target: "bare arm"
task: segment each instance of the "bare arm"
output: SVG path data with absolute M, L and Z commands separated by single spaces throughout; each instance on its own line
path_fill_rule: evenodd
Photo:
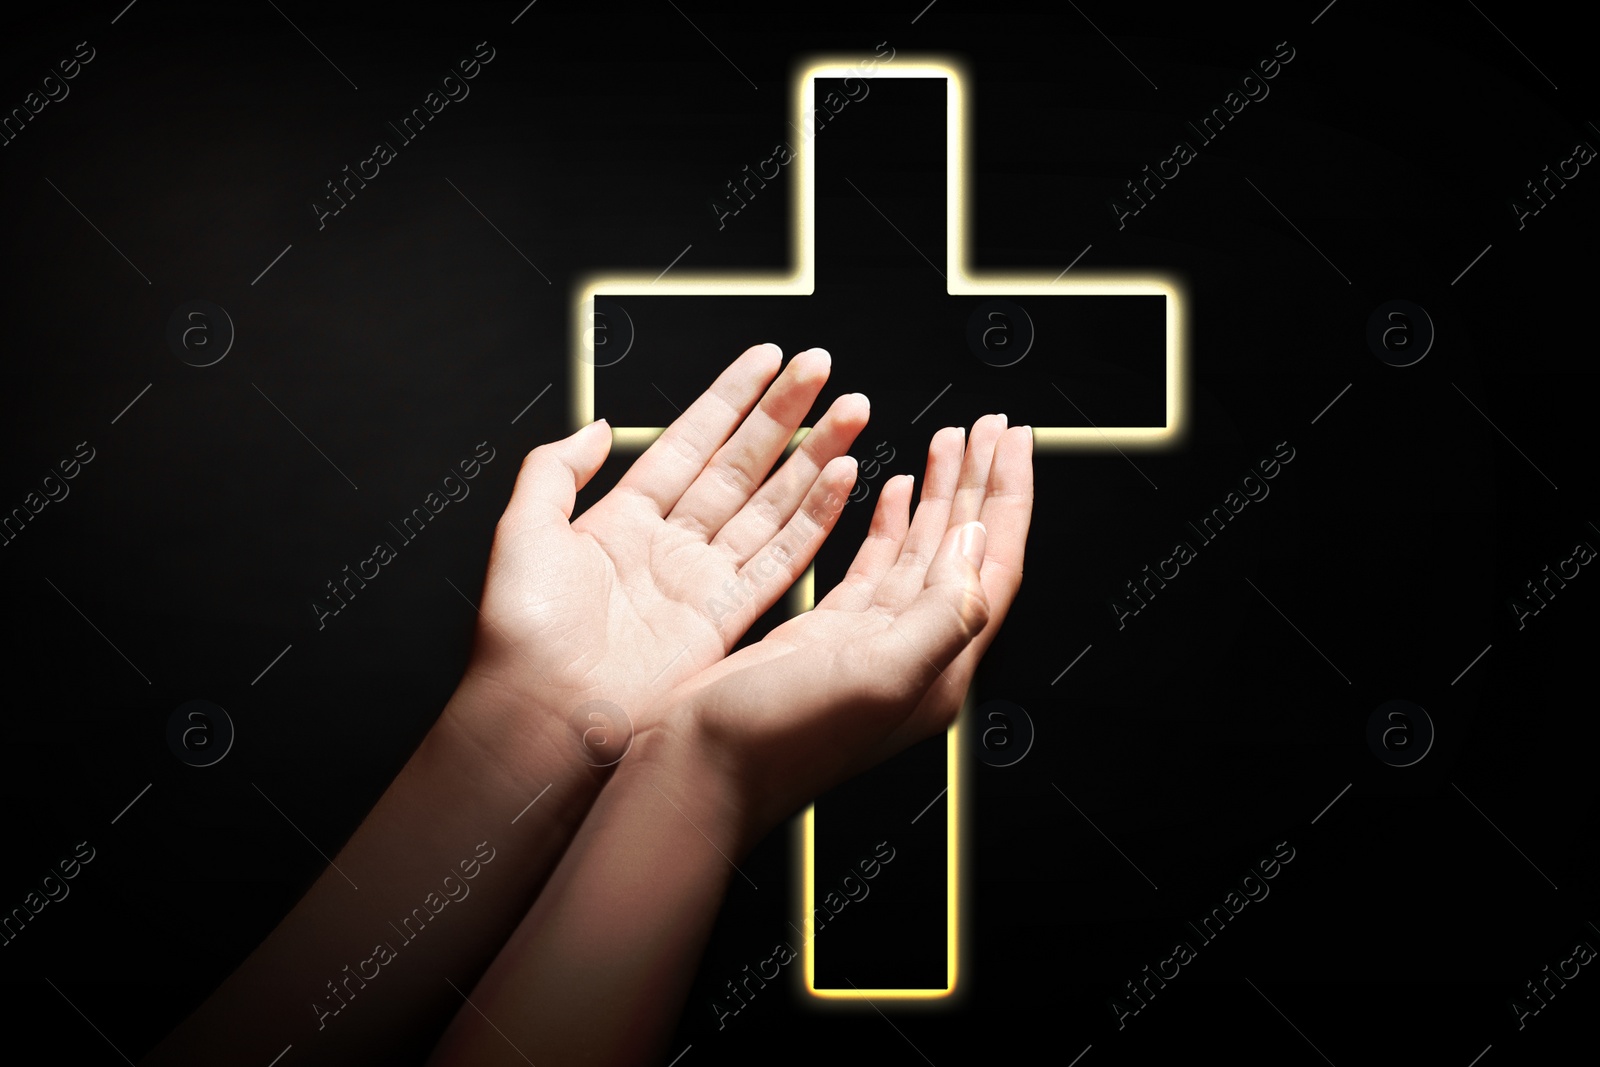
M 473 990 L 434 1056 L 435 1064 L 640 1064 L 649 1062 L 672 1031 L 731 875 L 745 851 L 734 792 L 720 776 L 698 776 L 706 769 L 693 753 L 653 746 L 630 756 L 594 807 L 567 856 L 524 921 L 506 943 L 490 975 Z
M 407 1062 L 428 1046 L 462 1000 L 446 980 L 468 990 L 559 858 L 600 788 L 603 775 L 558 743 L 485 748 L 460 723 L 500 698 L 485 681 L 469 680 L 360 828 L 285 920 L 199 1010 L 144 1061 L 148 1064 L 269 1062 L 292 1043 L 295 1063 Z M 548 784 L 537 804 L 518 814 Z
M 929 477 L 915 522 L 907 524 L 910 479 L 885 484 L 869 535 L 847 579 L 814 609 L 690 680 L 673 694 L 674 707 L 616 772 L 546 889 L 483 978 L 435 1051 L 433 1064 L 638 1064 L 661 1054 L 681 1009 L 734 865 L 772 828 L 817 793 L 913 742 L 950 726 L 980 658 L 1017 592 L 1032 496 L 1031 434 L 1025 427 L 1005 433 L 1003 419 L 981 419 L 963 456 L 959 431 L 941 431 L 930 450 Z M 599 1005 L 618 1025 L 595 1025 Z
M 828 378 L 830 358 L 818 349 L 797 355 L 779 374 L 781 355 L 773 346 L 756 346 L 731 364 L 601 500 L 573 521 L 576 495 L 597 472 L 611 448 L 610 429 L 598 422 L 530 453 L 495 533 L 471 664 L 444 714 L 366 820 L 294 910 L 223 986 L 146 1059 L 149 1064 L 271 1061 L 292 1043 L 295 1063 L 405 1062 L 420 1059 L 530 905 L 599 793 L 615 751 L 654 728 L 665 694 L 723 658 L 747 628 L 806 567 L 831 526 L 832 516 L 791 529 L 780 520 L 820 492 L 849 488 L 856 465 L 844 454 L 867 419 L 865 397 L 840 396 L 786 460 L 782 454 Z M 729 587 L 741 591 L 731 606 L 722 599 Z M 775 539 L 785 552 L 762 552 Z

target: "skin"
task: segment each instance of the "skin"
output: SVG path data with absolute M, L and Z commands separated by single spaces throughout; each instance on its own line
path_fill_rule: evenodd
M 941 430 L 932 443 L 924 497 L 909 523 L 910 478 L 891 479 L 881 494 L 871 529 L 846 579 L 815 608 L 678 686 L 600 798 L 538 900 L 485 974 L 435 1050 L 431 1064 L 632 1064 L 661 1060 L 735 865 L 755 843 L 802 804 L 837 782 L 953 722 L 980 658 L 1017 593 L 1032 502 L 1031 430 L 1005 428 L 1004 416 L 987 416 L 976 424 L 964 451 L 959 430 Z
M 586 702 L 606 699 L 624 710 L 640 734 L 652 728 L 667 693 L 722 657 L 805 569 L 838 513 L 820 506 L 831 491 L 842 502 L 855 477 L 855 461 L 845 454 L 868 418 L 867 398 L 854 393 L 835 400 L 796 450 L 768 477 L 825 383 L 832 361 L 821 349 L 799 353 L 782 369 L 778 348 L 763 344 L 742 353 L 633 465 L 617 487 L 573 522 L 574 499 L 608 455 L 612 436 L 603 421 L 529 452 L 494 537 L 469 666 L 441 716 L 376 806 L 298 904 L 239 968 L 148 1056 L 148 1065 L 270 1061 L 292 1042 L 296 1063 L 417 1062 L 450 1019 L 473 984 L 530 906 L 612 771 L 593 764 L 614 759 L 573 717 Z M 395 926 L 428 898 L 484 841 L 495 856 L 467 885 L 471 895 L 443 907 L 409 943 Z M 742 605 L 713 619 L 710 607 L 757 553 L 781 536 L 792 552 L 782 571 L 745 583 L 751 594 Z M 397 947 L 391 963 L 364 965 L 380 942 Z M 627 726 L 603 732 L 607 744 L 625 745 Z M 795 530 L 784 529 L 804 504 L 807 516 Z M 345 967 L 372 975 L 365 988 Z

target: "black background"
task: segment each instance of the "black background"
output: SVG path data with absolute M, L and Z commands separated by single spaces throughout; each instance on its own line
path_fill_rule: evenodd
M 718 1031 L 711 996 L 787 933 L 797 902 L 735 881 L 669 1057 L 692 1044 L 682 1063 L 859 1058 L 944 1063 L 1033 1052 L 1086 1065 L 1213 1053 L 1286 1063 L 1473 1062 L 1549 1062 L 1596 1010 L 1588 967 L 1519 1032 L 1510 1000 L 1596 930 L 1588 569 L 1519 630 L 1507 599 L 1597 532 L 1590 459 L 1591 245 L 1597 200 L 1587 168 L 1519 231 L 1511 199 L 1580 140 L 1598 143 L 1590 42 L 1554 9 L 1472 4 L 1110 5 L 1053 8 L 680 5 L 469 4 L 435 8 L 182 5 L 144 0 L 30 17 L 0 43 L 0 107 L 12 108 L 84 39 L 98 54 L 0 156 L 6 236 L 0 506 L 8 512 L 84 439 L 96 458 L 0 555 L 6 599 L 3 907 L 10 909 L 81 839 L 99 852 L 72 890 L 1 951 L 8 1044 L 39 1040 L 70 1063 L 117 1060 L 54 984 L 134 1059 L 188 1013 L 283 916 L 323 863 L 249 784 L 256 781 L 329 854 L 350 834 L 439 712 L 465 664 L 475 590 L 522 452 L 565 431 L 569 304 L 576 279 L 599 270 L 691 270 L 777 270 L 788 262 L 789 172 L 720 230 L 707 201 L 786 136 L 794 65 L 814 52 L 963 58 L 973 82 L 975 267 L 1055 274 L 1091 244 L 1078 269 L 1160 270 L 1184 278 L 1192 330 L 1191 433 L 1172 450 L 1041 454 L 1027 580 L 975 694 L 1026 707 L 1039 737 L 1017 766 L 973 768 L 971 881 L 961 995 L 935 1004 L 818 1005 L 773 987 Z M 931 430 L 989 410 L 957 388 L 914 426 L 908 420 L 949 378 L 895 338 L 909 307 L 887 293 L 803 334 L 720 341 L 670 373 L 681 405 L 746 343 L 823 344 L 835 355 L 830 396 L 894 366 L 855 454 L 894 442 L 893 473 L 917 472 Z M 320 232 L 308 203 L 480 40 L 497 50 L 471 89 Z M 1282 440 L 1296 450 L 1271 489 L 1121 631 L 1107 602 Z M 459 503 L 320 632 L 309 602 L 485 439 L 498 455 Z M 1120 1031 L 1109 1003 L 1280 841 L 1296 849 L 1271 888 Z M 1123 230 L 1106 203 L 1283 40 L 1296 58 Z M 226 761 L 197 771 L 167 750 L 167 716 L 194 697 L 225 706 L 240 732 Z M 1368 314 L 1396 297 L 1426 307 L 1439 337 L 1418 365 L 1389 367 L 1365 343 Z M 195 298 L 226 307 L 239 337 L 215 367 L 185 366 L 165 342 L 172 310 Z M 1387 767 L 1365 740 L 1372 709 L 1398 697 L 1426 707 L 1438 737 L 1420 764 Z M 883 887 L 943 845 L 939 818 L 909 823 L 929 797 L 884 791 L 873 836 L 902 850 Z M 909 275 L 926 264 L 882 218 L 834 187 L 865 262 Z M 790 883 L 787 829 L 744 865 L 760 885 Z M 1032 386 L 1016 388 L 1012 422 L 1075 424 Z M 893 924 L 888 892 L 845 910 L 836 934 Z M 1044 345 L 1022 364 L 1030 374 L 1070 354 Z M 580 506 L 625 469 L 619 450 Z M 859 536 L 868 508 L 854 507 L 841 546 Z

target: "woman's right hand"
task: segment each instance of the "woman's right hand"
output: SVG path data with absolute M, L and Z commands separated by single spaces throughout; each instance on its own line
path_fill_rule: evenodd
M 701 671 L 668 698 L 679 705 L 664 717 L 680 748 L 698 749 L 697 766 L 732 777 L 727 795 L 736 797 L 738 836 L 746 848 L 814 796 L 903 749 L 952 726 L 980 661 L 1019 590 L 1033 495 L 1031 428 L 1006 428 L 1005 416 L 986 416 L 976 423 L 965 451 L 959 428 L 941 429 L 930 446 L 926 483 L 914 520 L 908 517 L 912 479 L 903 475 L 884 484 L 868 535 L 846 577 L 814 610 L 786 621 L 762 640 Z

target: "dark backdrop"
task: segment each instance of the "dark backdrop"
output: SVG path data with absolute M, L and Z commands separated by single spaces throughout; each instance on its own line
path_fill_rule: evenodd
M 1041 454 L 1027 582 L 974 694 L 1024 708 L 1037 737 L 1009 768 L 972 760 L 970 885 L 960 997 L 850 1011 L 770 988 L 719 1031 L 710 1004 L 720 986 L 787 936 L 796 901 L 734 883 L 674 1046 L 690 1062 L 1012 1059 L 1026 1051 L 1087 1065 L 1193 1054 L 1298 1062 L 1545 1063 L 1593 1018 L 1599 981 L 1582 970 L 1519 1024 L 1511 1003 L 1585 939 L 1597 944 L 1591 676 L 1594 596 L 1576 544 L 1600 544 L 1591 473 L 1592 240 L 1599 196 L 1587 166 L 1534 202 L 1523 185 L 1599 139 L 1590 41 L 1557 10 L 1503 4 L 1069 5 L 576 5 L 559 0 L 405 8 L 113 1 L 13 22 L 0 45 L 0 107 L 16 107 L 87 40 L 77 77 L 0 149 L 5 255 L 0 509 L 63 490 L 0 549 L 7 613 L 1 906 L 9 910 L 82 839 L 97 849 L 94 863 L 1 954 L 8 1044 L 38 1041 L 71 1063 L 136 1058 L 196 1005 L 293 905 L 323 861 L 250 784 L 256 782 L 328 854 L 348 836 L 440 711 L 466 659 L 477 584 L 522 452 L 567 430 L 568 308 L 576 278 L 600 270 L 774 270 L 789 261 L 790 170 L 721 225 L 710 201 L 787 137 L 794 65 L 813 52 L 963 58 L 973 84 L 975 265 L 985 269 L 1163 270 L 1184 279 L 1191 322 L 1191 433 L 1168 450 Z M 882 289 L 774 327 L 656 334 L 684 358 L 653 379 L 681 405 L 746 343 L 825 344 L 835 356 L 828 396 L 872 383 L 875 417 L 855 453 L 892 443 L 889 471 L 918 473 L 931 431 L 1003 404 L 1017 423 L 1082 425 L 1039 384 L 1074 380 L 1073 343 L 1045 333 L 1011 380 L 950 343 L 934 365 L 904 280 L 943 260 L 939 217 L 903 233 L 861 201 L 898 195 L 889 170 L 818 187 L 842 229 L 840 269 L 882 270 Z M 892 772 L 832 802 L 878 813 L 855 830 L 899 850 L 873 896 L 839 916 L 836 936 L 878 967 L 917 966 L 905 887 L 942 863 L 942 814 L 910 822 L 933 792 L 896 792 Z M 311 601 L 483 440 L 497 459 L 383 575 L 320 631 Z M 309 205 L 481 40 L 495 52 L 470 89 L 321 229 Z M 1282 441 L 1294 452 L 1270 488 L 1122 626 L 1112 602 Z M 1143 210 L 1120 220 L 1109 204 L 1282 41 L 1295 57 Z M 238 735 L 222 763 L 185 767 L 168 744 L 168 717 L 195 698 L 225 707 Z M 223 307 L 237 335 L 220 363 L 187 366 L 167 337 L 175 311 L 193 299 Z M 1212 944 L 1189 929 L 1275 849 L 1294 856 Z M 1369 319 L 1399 298 L 1412 344 L 1437 334 L 1420 363 L 1392 367 L 1368 341 Z M 907 97 L 880 81 L 827 132 L 861 145 Z M 1182 939 L 1199 951 L 1139 1012 L 1125 989 Z M 779 831 L 746 865 L 758 883 L 790 883 L 790 837 Z M 613 400 L 649 422 L 672 417 L 636 380 Z M 1374 711 L 1407 700 L 1396 734 L 1369 741 Z M 1522 587 L 1572 557 L 1541 609 Z M 76 451 L 94 457 L 67 483 L 43 481 Z M 626 465 L 620 450 L 585 501 Z

